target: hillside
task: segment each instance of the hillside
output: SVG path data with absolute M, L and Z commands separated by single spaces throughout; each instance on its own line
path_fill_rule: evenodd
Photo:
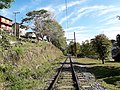
M 24 42 L 18 44 L 13 46 L 10 50 L 1 51 L 0 56 L 0 63 L 1 61 L 0 70 L 0 90 L 28 90 L 26 89 L 33 90 L 33 89 L 36 90 L 43 88 L 44 88 L 45 84 L 45 80 L 46 82 L 47 78 L 50 78 L 54 72 L 53 69 L 61 59 L 59 58 L 63 57 L 63 55 L 61 51 L 53 45 L 52 44 L 47 42 L 42 41 L 38 43 Z

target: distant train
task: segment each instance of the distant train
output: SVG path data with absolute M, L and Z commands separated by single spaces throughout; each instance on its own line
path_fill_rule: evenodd
M 112 54 L 112 57 L 115 61 L 120 62 L 120 36 L 119 33 L 116 37 L 116 42 L 115 40 L 113 41 L 112 42 L 113 46 L 111 50 Z

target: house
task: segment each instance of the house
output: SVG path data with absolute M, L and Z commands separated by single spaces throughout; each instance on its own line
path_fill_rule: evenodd
M 27 29 L 24 29 L 20 28 L 19 32 L 20 36 L 25 36 L 27 31 L 25 30 Z
M 4 30 L 6 30 L 6 32 L 12 32 L 12 20 L 3 16 L 0 15 L 0 28 Z
M 27 38 L 31 38 L 35 39 L 36 37 L 35 33 L 33 32 L 26 32 L 26 36 Z
M 21 28 L 21 25 L 18 23 L 15 24 L 15 22 L 13 25 L 13 34 L 18 37 L 21 38 L 19 37 L 24 37 L 26 35 L 27 29 L 25 28 Z M 16 24 L 16 29 L 15 31 L 15 26 Z

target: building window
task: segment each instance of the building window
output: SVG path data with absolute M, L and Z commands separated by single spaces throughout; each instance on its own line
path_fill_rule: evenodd
M 5 18 L 1 18 L 1 21 L 4 22 L 5 22 Z
M 2 28 L 6 27 L 4 26 L 6 25 L 1 25 Z
M 7 24 L 9 24 L 9 20 L 6 20 Z

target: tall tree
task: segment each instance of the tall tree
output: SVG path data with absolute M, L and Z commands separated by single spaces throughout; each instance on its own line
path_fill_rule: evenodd
M 63 51 L 65 51 L 66 47 L 66 38 L 64 36 L 64 32 L 62 28 L 57 21 L 52 21 L 48 28 L 47 32 L 48 30 L 48 32 L 46 36 L 47 36 L 48 41 L 52 42 L 52 44 L 53 44 L 57 47 Z
M 69 46 L 68 46 L 68 53 L 69 53 L 75 56 L 75 55 L 78 55 L 80 53 L 80 44 L 78 42 L 76 44 L 72 41 L 69 43 Z M 75 46 L 75 45 L 77 45 Z M 76 50 L 76 51 L 75 51 Z
M 80 50 L 81 48 L 80 53 L 81 57 L 83 57 L 96 58 L 97 56 L 98 55 L 94 52 L 96 51 L 94 50 L 90 41 L 87 40 L 83 42 L 82 43 L 80 46 Z
M 104 60 L 108 57 L 109 57 L 110 53 L 109 55 L 111 48 L 111 43 L 109 39 L 103 34 L 99 34 L 101 35 L 97 35 L 93 40 L 92 38 L 92 43 L 94 48 L 96 51 L 97 54 L 98 52 L 99 57 L 102 61 L 102 64 L 104 64 Z
M 120 35 L 119 33 L 116 37 L 117 44 L 120 48 Z
M 42 9 L 41 10 L 28 12 L 26 15 L 28 16 L 22 20 L 22 23 L 26 22 L 28 23 L 30 28 L 35 32 L 38 42 L 39 41 L 39 37 L 40 37 L 42 41 L 46 36 L 47 41 L 50 42 L 62 50 L 64 50 L 66 46 L 66 40 L 64 36 L 64 32 L 62 28 L 59 24 L 54 18 L 54 15 L 50 12 L 46 10 Z
M 0 0 L 0 9 L 6 8 L 10 8 L 11 1 L 12 2 L 15 0 Z
M 27 22 L 28 23 L 28 27 L 32 29 L 34 31 L 35 31 L 36 36 L 39 41 L 39 36 L 43 41 L 44 37 L 46 37 L 48 38 L 51 34 L 52 33 L 56 32 L 55 31 L 55 28 L 53 24 L 55 24 L 52 22 L 56 22 L 55 21 L 53 17 L 55 15 L 52 15 L 52 13 L 46 10 L 42 9 L 41 10 L 28 12 L 26 15 L 27 17 L 22 20 L 22 23 Z M 53 32 L 53 28 L 50 27 L 54 27 L 54 30 Z
M 22 20 L 22 23 L 27 22 L 28 23 L 28 27 L 32 29 L 34 32 L 35 30 L 35 34 L 37 38 L 37 40 L 39 40 L 39 36 L 43 41 L 43 39 L 45 36 L 47 32 L 47 28 L 46 27 L 49 22 L 52 21 L 52 18 L 50 18 L 51 16 L 50 17 L 51 14 L 46 10 L 43 9 L 41 10 L 28 12 L 26 15 L 27 17 Z

